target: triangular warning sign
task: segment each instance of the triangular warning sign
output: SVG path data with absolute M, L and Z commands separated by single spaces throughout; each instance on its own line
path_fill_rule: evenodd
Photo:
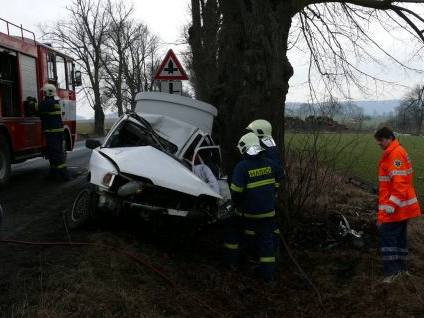
M 183 68 L 172 49 L 170 49 L 167 53 L 164 59 L 158 69 L 154 78 L 156 80 L 188 80 L 188 77 Z

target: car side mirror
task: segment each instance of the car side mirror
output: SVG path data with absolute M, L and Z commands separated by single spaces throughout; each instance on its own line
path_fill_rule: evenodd
M 77 87 L 82 85 L 82 75 L 81 71 L 75 71 L 74 74 L 74 85 Z
M 97 148 L 101 146 L 101 142 L 99 140 L 93 139 L 87 139 L 85 143 L 86 148 L 91 149 L 93 149 Z

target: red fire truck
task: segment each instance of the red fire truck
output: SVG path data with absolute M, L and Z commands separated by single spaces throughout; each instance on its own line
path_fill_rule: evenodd
M 75 86 L 81 85 L 81 72 L 74 72 L 74 62 L 72 58 L 55 50 L 51 46 L 37 42 L 34 33 L 0 18 L 0 24 L 4 24 L 0 31 L 0 185 L 4 185 L 10 177 L 12 163 L 19 163 L 31 158 L 46 156 L 45 143 L 42 132 L 40 119 L 35 112 L 28 107 L 28 97 L 42 100 L 41 88 L 47 83 L 54 84 L 57 88 L 57 93 L 60 98 L 60 103 L 62 107 L 62 114 L 65 126 L 65 149 L 69 151 L 73 149 L 76 135 L 76 99 Z

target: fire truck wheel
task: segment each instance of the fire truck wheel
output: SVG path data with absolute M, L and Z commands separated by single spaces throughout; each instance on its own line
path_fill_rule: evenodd
M 5 137 L 6 136 L 0 135 L 0 186 L 5 185 L 8 181 L 10 177 L 11 171 L 11 154 L 9 145 Z

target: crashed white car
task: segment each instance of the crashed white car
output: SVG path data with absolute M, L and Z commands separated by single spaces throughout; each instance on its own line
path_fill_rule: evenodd
M 90 195 L 90 209 L 119 215 L 123 212 L 134 211 L 146 219 L 161 215 L 194 218 L 210 223 L 220 218 L 219 205 L 230 198 L 227 180 L 221 173 L 221 156 L 219 146 L 215 145 L 210 135 L 214 117 L 218 114 L 214 106 L 189 98 L 165 93 L 147 92 L 137 94 L 137 103 L 135 112 L 125 114 L 116 121 L 102 144 L 96 140 L 87 140 L 86 147 L 93 149 L 89 166 L 89 178 L 91 189 L 79 194 L 68 220 L 71 227 L 75 227 L 87 219 L 87 195 Z M 206 182 L 194 174 L 194 166 L 199 163 L 206 164 L 215 176 L 219 186 L 219 193 L 213 190 Z

